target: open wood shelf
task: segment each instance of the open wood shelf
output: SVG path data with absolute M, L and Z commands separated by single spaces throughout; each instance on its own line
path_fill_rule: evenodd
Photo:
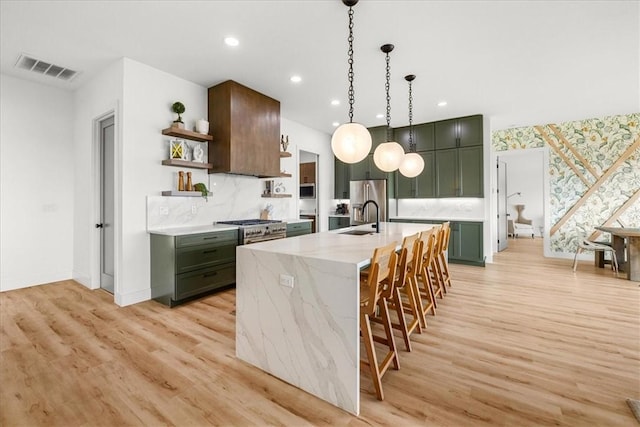
M 286 173 L 280 173 L 279 177 L 284 178 L 292 177 L 292 174 Z
M 210 163 L 206 163 L 194 162 L 177 159 L 167 159 L 162 161 L 162 165 L 173 166 L 193 168 L 200 169 L 212 169 L 213 165 Z
M 165 135 L 188 139 L 203 142 L 213 141 L 213 135 L 203 134 L 175 127 L 171 127 L 162 130 L 162 134 Z
M 292 154 L 289 152 L 285 152 L 281 151 L 280 153 L 280 157 L 283 158 L 288 157 L 292 157 Z
M 170 190 L 168 191 L 162 191 L 162 196 L 176 196 L 195 197 L 203 197 L 202 192 L 198 191 L 186 191 Z M 212 194 L 210 191 L 207 196 L 211 196 Z
M 263 194 L 262 197 L 265 198 L 289 198 L 293 196 L 290 194 L 275 194 L 267 195 Z

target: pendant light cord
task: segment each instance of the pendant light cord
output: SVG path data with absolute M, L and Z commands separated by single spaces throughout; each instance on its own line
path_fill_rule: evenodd
M 417 147 L 415 146 L 417 145 L 413 140 L 413 126 L 412 121 L 413 123 L 412 101 L 412 81 L 409 81 L 409 151 L 412 152 L 416 152 Z
M 348 52 L 348 61 L 349 67 L 348 72 L 349 90 L 348 88 L 349 108 L 349 122 L 353 124 L 354 97 L 354 93 L 353 82 L 354 78 L 353 63 L 353 42 L 354 38 L 353 33 L 353 26 L 354 28 L 353 17 L 354 13 L 352 7 L 349 7 L 349 13 L 348 11 L 349 21 L 349 32 L 348 41 L 349 45 Z
M 391 138 L 390 115 L 391 117 L 390 96 L 390 56 L 388 52 L 386 54 L 386 81 L 385 85 L 386 95 L 386 103 L 387 103 L 386 107 L 387 137 L 387 142 L 390 142 L 392 138 Z

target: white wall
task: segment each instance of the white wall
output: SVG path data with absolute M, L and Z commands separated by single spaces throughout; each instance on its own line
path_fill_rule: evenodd
M 72 273 L 74 177 L 73 132 L 73 99 L 70 92 L 1 74 L 0 82 L 0 290 L 5 291 L 70 278 Z
M 99 230 L 94 226 L 100 219 L 98 198 L 100 193 L 98 175 L 98 164 L 96 120 L 108 114 L 114 114 L 115 122 L 115 146 L 119 146 L 122 140 L 120 107 L 122 98 L 123 60 L 118 60 L 74 93 L 75 113 L 73 120 L 73 159 L 75 170 L 73 191 L 75 195 L 74 208 L 73 279 L 92 289 L 100 288 L 99 271 Z

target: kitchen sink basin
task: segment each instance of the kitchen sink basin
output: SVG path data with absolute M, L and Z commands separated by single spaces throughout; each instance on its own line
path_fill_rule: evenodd
M 358 235 L 366 235 L 374 233 L 372 232 L 374 231 L 358 230 L 351 230 L 347 231 L 339 233 L 339 234 Z

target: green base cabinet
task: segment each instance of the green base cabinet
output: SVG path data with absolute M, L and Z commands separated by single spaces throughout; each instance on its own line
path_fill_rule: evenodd
M 287 223 L 286 238 L 291 237 L 309 234 L 313 233 L 312 232 L 312 221 L 304 221 L 306 222 Z
M 448 262 L 455 263 L 480 266 L 485 266 L 485 259 L 483 251 L 483 222 L 450 221 L 450 226 L 451 230 L 448 251 Z M 439 220 L 405 219 L 393 218 L 389 222 L 423 223 L 421 224 L 440 224 L 445 221 Z
M 349 227 L 350 225 L 350 217 L 338 217 L 330 216 L 329 219 L 329 230 L 333 230 L 343 228 Z
M 483 222 L 460 222 L 456 221 L 450 223 L 451 231 L 449 244 L 448 261 L 456 263 L 485 266 L 485 258 L 483 252 Z
M 238 230 L 228 230 L 224 231 L 180 236 L 169 236 L 157 234 L 151 234 L 150 238 L 151 254 L 151 295 L 153 299 L 171 307 L 187 301 L 203 294 L 235 283 L 236 251 L 238 240 Z

